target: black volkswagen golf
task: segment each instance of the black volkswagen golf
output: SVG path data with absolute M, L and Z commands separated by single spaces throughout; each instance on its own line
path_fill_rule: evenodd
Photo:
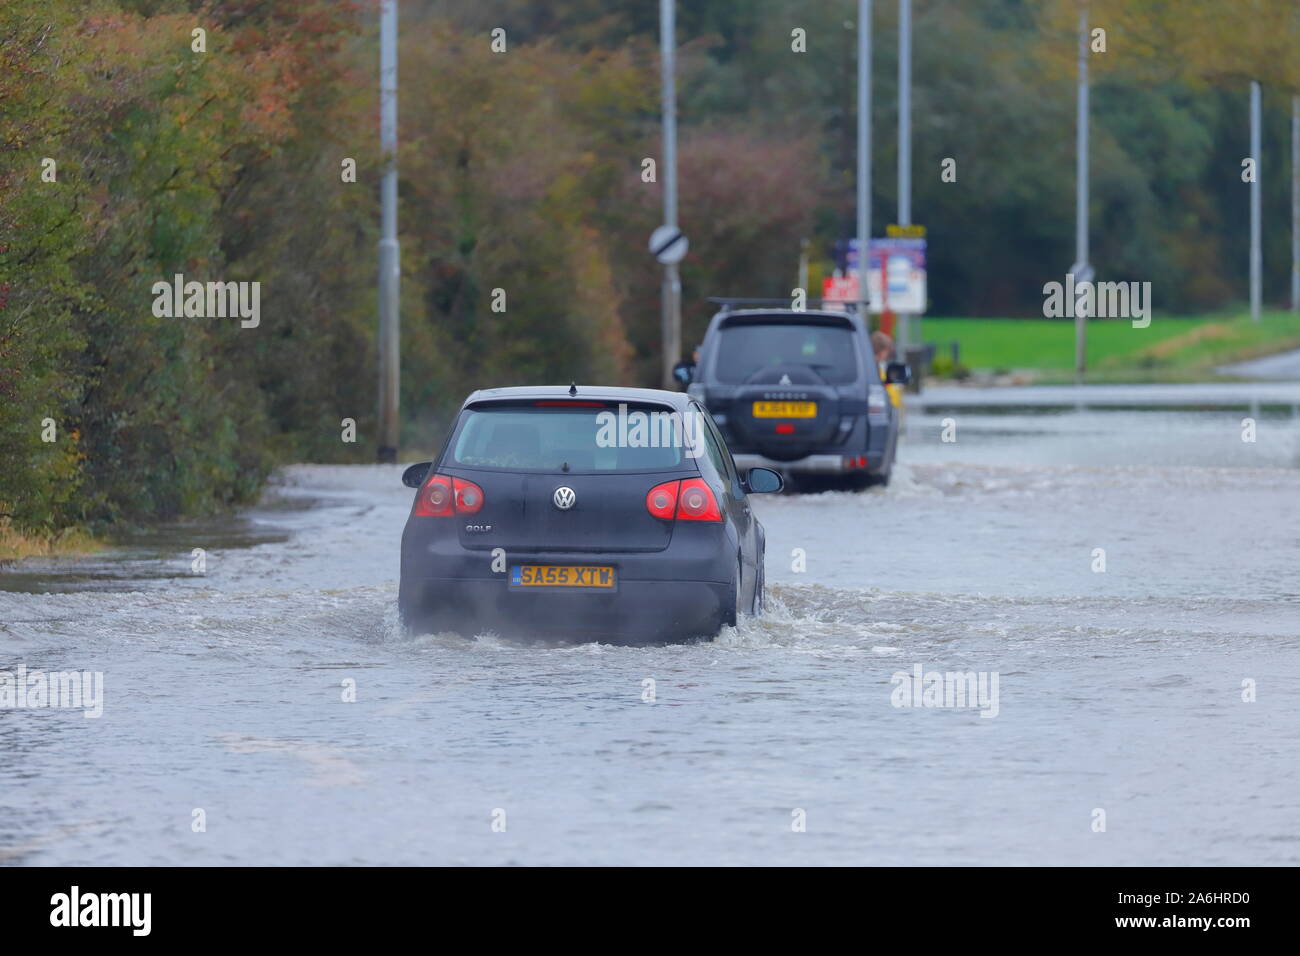
M 742 613 L 758 614 L 763 604 L 764 533 L 749 504 L 749 494 L 781 490 L 781 476 L 765 467 L 739 473 L 715 424 L 700 404 L 685 395 L 663 390 L 575 386 L 497 388 L 473 392 L 465 401 L 438 459 L 409 466 L 402 481 L 418 490 L 402 537 L 399 609 L 406 629 L 422 632 L 445 630 L 566 637 L 622 644 L 710 637 Z

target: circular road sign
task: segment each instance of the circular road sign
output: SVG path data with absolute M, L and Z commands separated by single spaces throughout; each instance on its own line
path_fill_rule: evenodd
M 678 227 L 663 225 L 654 230 L 650 238 L 649 249 L 659 262 L 665 264 L 671 264 L 681 262 L 688 249 L 688 240 Z

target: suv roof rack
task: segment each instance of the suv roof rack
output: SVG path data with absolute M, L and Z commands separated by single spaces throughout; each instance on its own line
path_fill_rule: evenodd
M 792 309 L 790 298 L 755 298 L 733 297 L 708 297 L 707 301 L 721 305 L 724 311 L 729 311 L 736 308 L 775 306 Z M 856 302 L 841 300 L 827 300 L 819 298 L 805 300 L 809 307 L 819 306 L 825 303 L 832 303 L 852 311 L 856 311 Z

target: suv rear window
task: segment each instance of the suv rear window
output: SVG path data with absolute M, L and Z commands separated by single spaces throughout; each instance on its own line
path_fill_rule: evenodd
M 572 472 L 623 472 L 680 469 L 689 449 L 689 427 L 670 408 L 630 405 L 610 404 L 596 407 L 564 403 L 540 405 L 496 404 L 464 410 L 444 461 L 465 467 L 526 471 L 560 471 L 566 463 Z
M 845 384 L 855 381 L 858 374 L 858 360 L 852 329 L 840 327 L 806 324 L 738 324 L 723 327 L 717 351 L 716 376 L 718 381 L 725 384 L 744 384 L 759 370 L 776 366 L 793 364 L 813 367 L 828 384 Z

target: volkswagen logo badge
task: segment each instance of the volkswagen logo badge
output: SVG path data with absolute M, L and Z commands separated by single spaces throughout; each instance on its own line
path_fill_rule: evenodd
M 562 486 L 555 490 L 553 497 L 553 502 L 556 508 L 560 510 L 568 510 L 572 508 L 576 502 L 576 494 L 570 487 Z

